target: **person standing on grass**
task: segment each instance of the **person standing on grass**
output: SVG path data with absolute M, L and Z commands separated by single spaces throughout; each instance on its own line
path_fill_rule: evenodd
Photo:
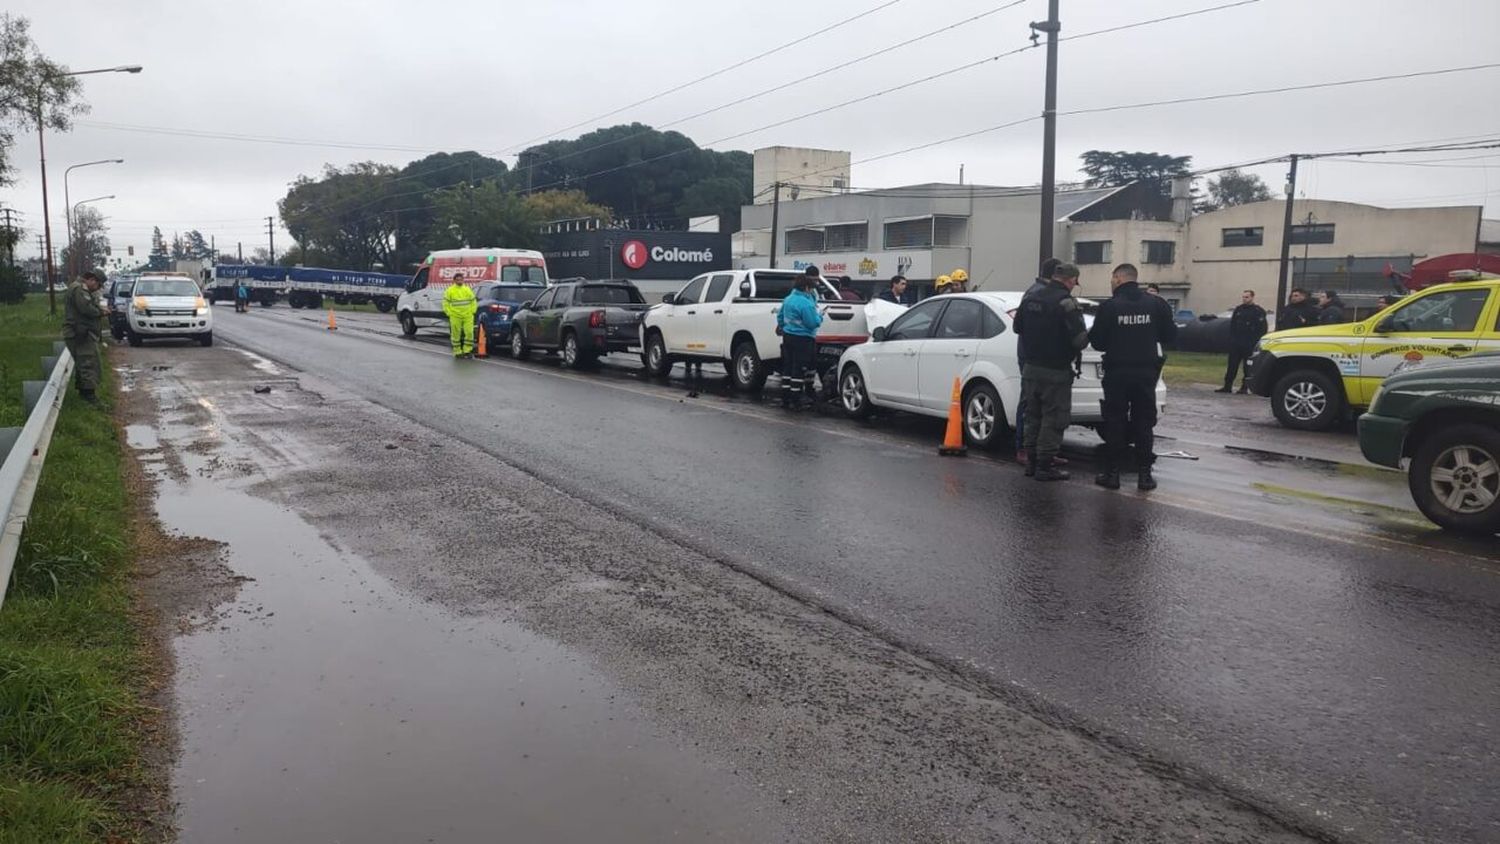
M 68 286 L 64 301 L 63 338 L 75 364 L 75 383 L 82 399 L 91 404 L 97 403 L 96 391 L 101 377 L 100 346 L 102 334 L 101 324 L 105 311 L 98 297 L 98 292 L 105 278 L 103 271 L 89 270 Z
M 1248 367 L 1255 346 L 1268 330 L 1266 311 L 1255 303 L 1255 294 L 1253 290 L 1244 290 L 1242 294 L 1242 302 L 1234 309 L 1230 318 L 1230 349 L 1223 387 L 1215 391 L 1219 393 L 1232 393 L 1234 380 L 1237 376 L 1241 379 L 1240 394 L 1249 394 L 1247 383 Z

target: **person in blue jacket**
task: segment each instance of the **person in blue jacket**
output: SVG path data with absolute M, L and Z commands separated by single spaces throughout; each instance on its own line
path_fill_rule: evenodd
M 815 364 L 816 348 L 815 336 L 823 320 L 814 291 L 819 279 L 817 266 L 809 266 L 804 275 L 798 278 L 795 289 L 787 296 L 777 314 L 778 332 L 782 337 L 781 381 L 783 406 L 788 409 L 796 409 L 803 406 L 809 373 Z

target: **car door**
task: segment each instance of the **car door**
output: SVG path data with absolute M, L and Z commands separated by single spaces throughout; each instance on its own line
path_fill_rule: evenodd
M 534 346 L 540 343 L 542 314 L 550 307 L 555 297 L 557 288 L 553 288 L 546 291 L 536 298 L 521 315 L 523 330 L 523 336 L 528 345 Z
M 1479 350 L 1483 326 L 1487 328 L 1492 288 L 1487 286 L 1449 288 L 1413 298 L 1398 307 L 1370 328 L 1370 332 L 1363 340 L 1359 359 L 1357 384 L 1350 398 L 1356 404 L 1368 404 L 1380 383 L 1400 366 L 1419 365 L 1423 362 L 1465 357 Z
M 692 325 L 694 336 L 690 339 L 697 349 L 696 353 L 711 357 L 727 358 L 730 351 L 727 347 L 728 305 L 729 292 L 734 276 L 730 273 L 717 273 L 710 277 Z
M 955 298 L 949 302 L 932 332 L 931 337 L 919 344 L 917 389 L 919 405 L 930 410 L 946 412 L 950 402 L 954 381 L 965 373 L 975 360 L 983 327 L 985 305 L 976 299 Z
M 570 284 L 557 287 L 552 301 L 549 307 L 539 313 L 540 331 L 539 345 L 550 348 L 560 347 L 563 317 L 572 304 L 577 286 Z
M 662 327 L 668 351 L 674 354 L 700 354 L 697 347 L 700 343 L 697 319 L 703 309 L 702 297 L 710 276 L 703 275 L 688 283 L 676 296 L 673 304 L 668 307 L 665 317 L 667 321 Z
M 944 298 L 933 298 L 914 306 L 890 325 L 882 341 L 869 344 L 865 354 L 870 368 L 865 374 L 867 393 L 879 403 L 915 408 L 920 407 L 918 396 L 919 360 L 921 348 L 931 335 L 947 302 Z

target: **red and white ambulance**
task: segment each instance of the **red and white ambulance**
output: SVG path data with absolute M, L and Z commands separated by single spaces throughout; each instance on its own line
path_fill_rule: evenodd
M 468 248 L 435 251 L 428 256 L 398 299 L 396 311 L 404 334 L 411 336 L 421 327 L 440 327 L 447 330 L 447 320 L 442 308 L 444 294 L 455 278 L 460 277 L 471 286 L 487 282 L 511 285 L 536 285 L 539 294 L 549 283 L 544 256 L 539 251 L 495 248 Z

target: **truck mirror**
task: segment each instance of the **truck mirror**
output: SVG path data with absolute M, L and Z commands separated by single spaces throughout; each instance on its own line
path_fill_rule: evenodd
M 671 293 L 663 294 L 662 302 L 669 305 L 675 304 L 675 294 Z
M 882 326 L 874 329 L 871 335 L 871 340 L 875 342 L 881 342 L 887 337 L 887 331 L 886 327 Z
M 752 294 L 752 287 L 750 282 L 748 279 L 741 282 L 739 286 L 739 290 L 741 298 L 750 298 Z

